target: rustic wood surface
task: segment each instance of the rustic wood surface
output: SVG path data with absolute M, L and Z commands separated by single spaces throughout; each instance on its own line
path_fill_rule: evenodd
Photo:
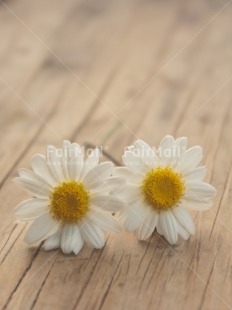
M 203 309 L 232 309 L 232 191 L 231 178 L 232 148 L 231 144 L 232 124 L 232 1 L 137 0 L 133 1 L 113 0 L 42 0 L 38 1 L 22 0 L 0 1 L 0 76 L 1 132 L 0 168 L 1 174 L 0 251 L 0 308 L 5 309 Z M 120 163 L 123 148 L 137 138 L 144 139 L 155 146 L 165 134 L 188 137 L 191 145 L 200 145 L 204 147 L 204 161 L 208 168 L 207 179 L 219 190 L 212 210 L 202 213 L 192 212 L 197 233 L 187 242 L 180 240 L 176 246 L 170 246 L 155 233 L 147 242 L 138 242 L 133 234 L 123 232 L 117 235 L 109 235 L 104 250 L 94 250 L 86 245 L 77 257 L 73 255 L 64 256 L 60 251 L 43 252 L 40 245 L 28 247 L 22 240 L 28 225 L 14 221 L 13 207 L 29 196 L 11 182 L 19 167 L 29 167 L 31 156 L 35 153 L 44 153 L 46 144 L 61 145 L 63 138 L 85 144 L 104 145 L 107 156 Z

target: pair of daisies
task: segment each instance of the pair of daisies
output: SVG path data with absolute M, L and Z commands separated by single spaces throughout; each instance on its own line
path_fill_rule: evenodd
M 186 240 L 195 232 L 194 224 L 187 209 L 200 210 L 206 210 L 210 208 L 212 199 L 217 191 L 209 184 L 202 181 L 207 169 L 203 166 L 198 167 L 202 157 L 202 148 L 198 146 L 187 149 L 187 138 L 183 137 L 176 140 L 171 136 L 164 136 L 157 151 L 141 140 L 136 141 L 132 146 L 128 147 L 123 156 L 124 167 L 115 167 L 111 161 L 99 163 L 101 152 L 97 147 L 84 161 L 84 156 L 80 145 L 64 141 L 61 150 L 49 145 L 46 156 L 37 154 L 32 158 L 31 165 L 33 171 L 23 168 L 18 170 L 19 176 L 13 179 L 34 197 L 19 204 L 15 209 L 16 217 L 21 220 L 33 222 L 25 235 L 25 241 L 30 244 L 40 241 L 44 241 L 43 248 L 47 250 L 61 248 L 64 253 L 78 253 L 85 242 L 97 249 L 102 248 L 106 242 L 105 232 L 120 232 L 119 222 L 123 223 L 125 230 L 135 232 L 139 240 L 145 240 L 150 237 L 155 230 L 171 244 L 176 244 L 179 235 Z

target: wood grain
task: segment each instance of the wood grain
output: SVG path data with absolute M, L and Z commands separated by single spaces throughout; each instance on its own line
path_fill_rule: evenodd
M 232 46 L 231 31 L 232 1 L 166 1 L 138 0 L 134 1 L 78 0 L 56 1 L 0 0 L 0 80 L 1 134 L 0 167 L 1 172 L 0 261 L 0 308 L 5 309 L 205 309 L 232 309 L 232 249 L 231 245 L 232 229 L 232 175 L 231 171 L 232 155 L 231 139 L 232 121 Z M 173 248 L 155 233 L 147 242 L 138 242 L 133 234 L 123 232 L 117 235 L 108 234 L 105 248 L 97 251 L 85 245 L 78 257 L 72 255 L 64 256 L 60 251 L 44 252 L 39 245 L 29 248 L 22 240 L 28 227 L 24 223 L 14 222 L 13 207 L 28 196 L 11 182 L 19 167 L 29 167 L 31 156 L 36 153 L 43 153 L 47 144 L 60 145 L 65 138 L 85 144 L 105 146 L 105 155 L 120 164 L 124 147 L 140 137 L 155 146 L 165 134 L 188 137 L 191 145 L 201 144 L 205 151 L 204 162 L 208 168 L 207 179 L 219 190 L 214 205 L 208 212 L 200 213 L 192 212 L 197 233 L 187 242 L 180 240 Z

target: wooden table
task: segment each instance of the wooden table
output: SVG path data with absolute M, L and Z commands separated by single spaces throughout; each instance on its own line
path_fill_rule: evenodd
M 105 1 L 78 0 L 0 1 L 0 31 L 1 35 L 0 54 L 1 149 L 0 156 L 1 185 L 0 240 L 0 307 L 10 309 L 194 309 L 232 309 L 232 202 L 231 169 L 232 149 L 231 145 L 232 129 L 232 1 L 207 1 L 129 0 Z M 61 145 L 63 139 L 70 139 L 78 143 L 105 146 L 105 156 L 121 164 L 121 155 L 125 146 L 140 138 L 156 146 L 165 134 L 188 137 L 191 146 L 199 144 L 204 147 L 204 163 L 208 166 L 207 180 L 217 188 L 218 194 L 211 210 L 202 213 L 192 212 L 197 233 L 187 242 L 180 240 L 176 246 L 170 246 L 156 234 L 145 242 L 139 242 L 133 234 L 123 232 L 117 235 L 109 235 L 104 250 L 94 250 L 86 245 L 77 257 L 73 255 L 64 256 L 60 251 L 44 252 L 40 245 L 30 247 L 22 241 L 28 225 L 14 221 L 13 207 L 29 196 L 11 182 L 19 167 L 29 167 L 31 155 L 44 152 L 47 144 Z

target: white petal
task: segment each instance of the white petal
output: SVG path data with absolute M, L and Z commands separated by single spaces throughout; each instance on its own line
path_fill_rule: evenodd
M 99 249 L 103 247 L 105 243 L 106 240 L 105 235 L 101 229 L 95 225 L 94 226 L 93 222 L 88 219 L 87 218 L 84 222 L 83 220 L 80 226 L 80 231 L 81 235 L 83 238 L 87 243 L 95 248 Z
M 163 148 L 163 150 L 168 149 L 172 149 L 175 144 L 175 140 L 174 140 L 173 136 L 169 135 L 167 135 L 161 140 L 159 148 L 161 149 L 161 153 Z
M 142 202 L 143 201 L 138 201 L 137 203 L 131 206 L 128 214 L 125 220 L 124 225 L 125 229 L 128 231 L 133 231 L 139 228 L 140 225 L 144 222 L 147 215 L 151 212 L 149 207 Z
M 178 239 L 178 237 L 176 221 L 171 211 L 164 211 L 160 213 L 159 219 L 159 223 L 160 225 L 164 236 L 170 244 L 176 244 Z
M 94 191 L 101 192 L 101 191 L 105 192 L 110 191 L 118 191 L 126 184 L 126 180 L 124 178 L 120 177 L 110 177 L 103 183 L 99 186 L 94 189 Z
M 144 163 L 140 157 L 135 155 L 134 153 L 130 151 L 126 151 L 122 157 L 123 162 L 125 165 L 131 172 L 136 173 L 143 175 L 146 174 L 147 169 Z
M 44 179 L 50 184 L 55 187 L 57 183 L 49 171 L 48 167 L 47 166 L 46 158 L 43 155 L 37 154 L 32 157 L 31 164 L 33 171 L 38 175 Z
M 126 181 L 130 184 L 135 184 L 142 183 L 143 178 L 144 176 L 140 174 L 136 174 L 131 171 L 126 167 L 116 167 L 113 172 L 113 175 L 116 176 L 125 178 Z
M 142 183 L 144 179 L 144 175 L 136 174 L 138 175 L 133 176 L 133 178 L 127 180 L 127 184 L 136 186 L 141 186 Z M 148 166 L 147 171 L 147 173 L 150 169 Z
M 90 203 L 91 203 L 96 206 L 103 210 L 114 213 L 115 212 L 122 210 L 124 208 L 125 204 L 122 200 L 113 196 L 105 195 L 95 195 L 97 196 L 92 196 L 90 199 Z
M 28 230 L 24 239 L 29 244 L 44 240 L 45 239 L 49 236 L 56 232 L 58 230 L 59 226 L 58 222 L 53 219 L 49 213 L 47 213 L 40 216 L 40 217 L 35 220 Z
M 119 225 L 113 216 L 104 212 L 99 211 L 95 210 L 92 210 L 87 216 L 94 224 L 100 228 L 105 231 L 114 232 L 118 233 L 121 229 Z
M 58 230 L 58 231 L 46 239 L 43 245 L 43 249 L 46 251 L 60 248 L 61 242 L 61 229 Z
M 114 167 L 113 163 L 109 162 L 105 162 L 98 165 L 89 171 L 86 175 L 83 180 L 83 182 L 86 186 L 89 189 L 93 189 L 100 185 L 108 178 L 109 178 L 112 172 Z
M 80 233 L 79 229 L 78 228 L 78 232 L 75 237 L 75 242 L 73 251 L 76 256 L 79 253 L 83 246 L 84 242 Z
M 20 204 L 15 207 L 15 215 L 18 219 L 25 220 L 32 219 L 37 217 L 49 211 L 48 204 L 49 206 L 49 199 L 44 199 L 34 198 L 36 199 L 32 199 L 21 202 Z
M 196 146 L 187 150 L 184 154 L 181 160 L 176 169 L 177 169 L 177 171 L 184 173 L 189 170 L 197 167 L 201 160 L 203 155 L 202 154 L 202 149 L 200 146 Z
M 185 137 L 181 137 L 179 138 L 175 141 L 176 149 L 177 149 L 179 154 L 181 155 L 186 151 L 188 144 L 188 139 Z
M 161 227 L 159 221 L 158 222 L 156 228 L 158 234 L 162 236 L 163 236 L 163 232 Z
M 178 221 L 176 221 L 178 234 L 185 240 L 188 240 L 190 235 L 183 227 Z
M 28 169 L 24 168 L 20 168 L 19 170 L 18 168 L 18 173 L 21 178 L 24 179 L 22 178 L 28 179 L 34 181 L 38 181 L 42 183 L 47 185 L 51 190 L 52 188 L 52 187 L 47 180 L 41 177 L 32 171 Z
M 159 154 L 161 165 L 170 165 L 172 164 L 175 157 L 175 141 L 173 137 L 174 136 L 166 135 L 162 140 L 159 147 Z
M 49 186 L 38 181 L 28 179 L 19 177 L 17 177 L 13 179 L 17 184 L 21 186 L 28 192 L 32 195 L 37 197 L 40 198 L 48 198 L 52 193 L 52 192 Z
M 147 143 L 142 140 L 136 140 L 134 144 L 136 149 L 140 150 L 141 156 L 140 156 L 144 163 L 150 167 L 151 168 L 153 168 L 157 166 L 157 162 L 158 158 L 155 152 Z
M 183 179 L 186 181 L 202 181 L 204 179 L 206 172 L 206 167 L 204 166 L 199 167 L 194 169 L 192 169 L 188 171 L 184 174 L 183 175 Z
M 185 208 L 187 209 L 194 210 L 204 211 L 210 209 L 212 206 L 212 201 L 207 200 L 203 199 L 201 199 L 194 197 L 184 197 L 182 200 L 180 205 Z
M 68 254 L 72 252 L 73 252 L 77 255 L 78 253 L 81 249 L 83 245 L 83 241 L 80 234 L 78 227 L 76 224 L 66 224 L 63 229 L 62 231 L 61 240 L 61 246 L 63 253 Z
M 69 172 L 68 168 L 69 160 L 70 159 L 69 156 L 71 145 L 70 141 L 65 140 L 63 141 L 62 150 L 62 155 L 61 159 L 60 159 L 63 172 L 64 177 L 65 179 L 69 179 Z
M 190 234 L 194 234 L 195 232 L 195 227 L 191 217 L 186 210 L 185 210 L 181 207 L 174 207 L 172 211 L 175 216 L 177 220 Z
M 81 174 L 81 178 L 83 178 L 88 172 L 99 164 L 100 154 L 101 156 L 100 150 L 97 148 L 90 153 L 84 164 L 83 170 L 82 170 Z
M 206 199 L 213 198 L 216 194 L 216 189 L 211 185 L 207 183 L 194 181 L 188 181 L 190 182 L 185 182 L 186 190 L 186 196 L 194 196 L 200 200 L 201 199 Z
M 115 167 L 113 173 L 114 176 L 123 177 L 127 179 L 128 179 L 134 176 L 135 174 L 126 167 L 122 166 L 123 167 Z
M 83 157 L 83 153 L 79 144 L 73 143 L 70 148 L 69 152 L 69 162 L 68 166 L 69 176 L 71 180 L 80 179 L 81 173 L 83 169 L 84 162 Z
M 158 218 L 159 216 L 157 212 L 153 212 L 153 210 L 146 218 L 144 222 L 142 224 L 137 231 L 137 237 L 141 240 L 145 240 L 151 236 L 154 231 L 156 226 L 158 222 Z
M 142 195 L 141 191 L 140 186 L 130 185 L 125 185 L 124 187 L 117 191 L 114 191 L 115 198 L 116 197 L 120 198 L 127 203 L 133 202 L 141 198 L 142 196 Z
M 50 144 L 47 148 L 47 165 L 50 172 L 54 178 L 58 183 L 65 181 L 65 176 L 63 172 L 62 165 L 62 150 L 58 149 L 51 145 Z

